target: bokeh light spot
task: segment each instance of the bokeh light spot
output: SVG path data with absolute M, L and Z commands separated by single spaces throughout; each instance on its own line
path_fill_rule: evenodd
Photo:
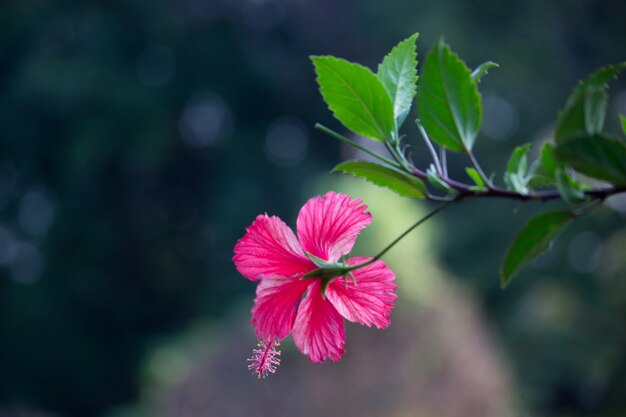
M 600 250 L 601 241 L 599 237 L 596 233 L 589 231 L 585 231 L 574 237 L 571 242 L 569 248 L 569 260 L 571 265 L 577 272 L 584 273 L 590 273 L 595 271 L 599 265 L 601 251 Z
M 482 130 L 487 137 L 497 140 L 503 140 L 507 139 L 514 134 L 517 129 L 518 121 L 517 109 L 507 100 L 501 97 L 494 95 L 486 95 L 483 100 L 483 104 L 484 114 Z
M 189 146 L 199 148 L 218 144 L 224 140 L 230 132 L 231 128 L 231 114 L 228 108 L 224 102 L 218 95 L 209 93 L 210 94 L 201 94 L 190 99 L 184 110 L 179 122 L 179 131 L 184 142 Z
M 606 200 L 606 204 L 613 209 L 621 213 L 626 215 L 626 194 L 617 194 L 610 197 Z
M 0 265 L 6 265 L 11 263 L 15 258 L 17 254 L 17 247 L 16 242 L 11 232 L 4 227 L 0 225 Z
M 290 167 L 297 165 L 304 158 L 308 145 L 308 135 L 302 123 L 295 119 L 291 118 L 282 118 L 273 123 L 268 130 L 266 137 L 266 153 L 269 160 L 277 166 Z
M 32 244 L 23 242 L 17 244 L 16 250 L 16 254 L 9 266 L 13 280 L 16 282 L 23 284 L 32 284 L 40 279 L 44 265 L 43 258 L 38 248 Z
M 18 214 L 18 223 L 23 231 L 34 236 L 41 236 L 48 230 L 54 218 L 54 207 L 51 201 L 40 191 L 30 191 L 23 196 L 20 202 Z

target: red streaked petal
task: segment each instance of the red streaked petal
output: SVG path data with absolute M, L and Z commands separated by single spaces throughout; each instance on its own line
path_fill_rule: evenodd
M 332 303 L 339 313 L 349 321 L 360 323 L 369 327 L 373 325 L 379 328 L 386 328 L 390 323 L 391 310 L 397 297 L 395 293 L 396 286 L 393 282 L 396 274 L 381 261 L 377 261 L 369 265 L 352 271 L 356 281 L 356 286 L 349 277 L 345 284 L 342 278 L 335 279 L 328 287 L 325 294 L 327 299 Z M 348 261 L 348 265 L 355 265 L 366 261 L 370 258 L 352 258 Z
M 327 359 L 334 361 L 338 360 L 345 351 L 343 347 L 345 340 L 344 322 L 340 315 L 330 302 L 322 298 L 320 281 L 316 280 L 309 286 L 307 294 L 300 304 L 292 332 L 294 342 L 300 351 L 307 356 L 312 362 L 320 363 Z
M 366 212 L 367 206 L 363 204 L 361 200 L 352 198 L 351 196 L 333 192 L 329 192 L 322 196 L 318 196 L 311 199 L 301 208 L 297 221 L 297 233 L 302 247 L 305 251 L 325 260 L 335 262 L 342 256 L 350 252 L 360 231 L 371 222 L 371 214 Z
M 260 340 L 265 341 L 284 338 L 289 334 L 292 329 L 300 301 L 310 281 L 276 275 L 267 275 L 259 282 L 256 292 L 256 296 L 252 310 L 252 316 L 250 324 L 254 327 Z
M 305 256 L 299 243 L 294 233 L 282 220 L 275 216 L 259 215 L 246 230 L 246 234 L 236 243 L 233 260 L 238 271 L 247 278 L 253 281 L 258 281 L 263 275 L 276 274 L 286 276 L 292 276 L 305 273 L 315 268 L 314 264 Z

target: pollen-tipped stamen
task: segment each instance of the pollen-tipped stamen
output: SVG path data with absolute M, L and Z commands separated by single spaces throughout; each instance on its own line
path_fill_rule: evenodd
M 255 373 L 256 373 L 259 379 L 267 377 L 270 373 L 272 374 L 276 372 L 276 368 L 280 365 L 280 358 L 281 352 L 275 348 L 281 344 L 276 340 L 270 340 L 268 343 L 262 340 L 258 342 L 257 347 L 253 349 L 253 356 L 247 359 L 250 363 L 247 368 Z

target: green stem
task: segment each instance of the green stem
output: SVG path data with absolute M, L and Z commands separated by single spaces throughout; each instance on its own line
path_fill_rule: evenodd
M 390 154 L 394 159 L 397 163 L 397 166 L 401 169 L 406 171 L 407 173 L 411 171 L 406 160 L 400 151 L 398 150 L 397 145 L 395 147 L 388 142 L 384 142 L 386 148 Z
M 374 152 L 352 140 L 318 123 L 315 126 L 315 128 L 329 135 L 362 151 L 388 164 L 397 168 L 402 169 L 402 166 L 395 162 L 385 157 Z
M 446 152 L 446 148 L 442 146 L 439 147 L 440 153 L 440 158 L 441 166 L 443 171 L 443 175 L 447 178 L 448 177 L 447 160 Z
M 349 267 L 346 272 L 361 268 L 365 266 L 369 265 L 378 260 L 383 256 L 394 246 L 399 242 L 412 231 L 426 221 L 441 211 L 452 203 L 456 201 L 456 199 L 445 202 L 437 207 L 421 218 L 414 224 L 406 230 L 392 242 L 373 258 L 367 261 L 360 264 L 354 265 Z
M 471 149 L 466 149 L 466 153 L 471 161 L 473 166 L 477 171 L 487 186 L 487 188 L 492 189 L 493 185 L 491 181 L 486 175 L 474 155 Z
M 408 161 L 403 150 L 400 147 L 400 142 L 398 142 L 395 146 L 396 151 L 399 156 L 401 160 L 400 162 L 401 164 L 404 168 L 407 173 L 410 173 L 412 163 Z
M 437 173 L 447 178 L 447 173 L 444 173 L 440 160 L 423 126 L 420 124 L 419 119 L 416 119 L 416 123 L 423 139 L 427 146 L 431 154 Z

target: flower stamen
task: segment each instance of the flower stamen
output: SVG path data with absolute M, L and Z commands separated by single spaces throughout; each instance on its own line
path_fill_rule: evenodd
M 270 373 L 272 374 L 276 372 L 276 368 L 280 365 L 280 358 L 281 352 L 276 349 L 280 344 L 277 340 L 272 340 L 267 343 L 262 340 L 258 342 L 257 347 L 253 349 L 253 356 L 247 359 L 248 362 L 252 362 L 248 365 L 248 369 L 256 373 L 259 379 L 267 377 Z

